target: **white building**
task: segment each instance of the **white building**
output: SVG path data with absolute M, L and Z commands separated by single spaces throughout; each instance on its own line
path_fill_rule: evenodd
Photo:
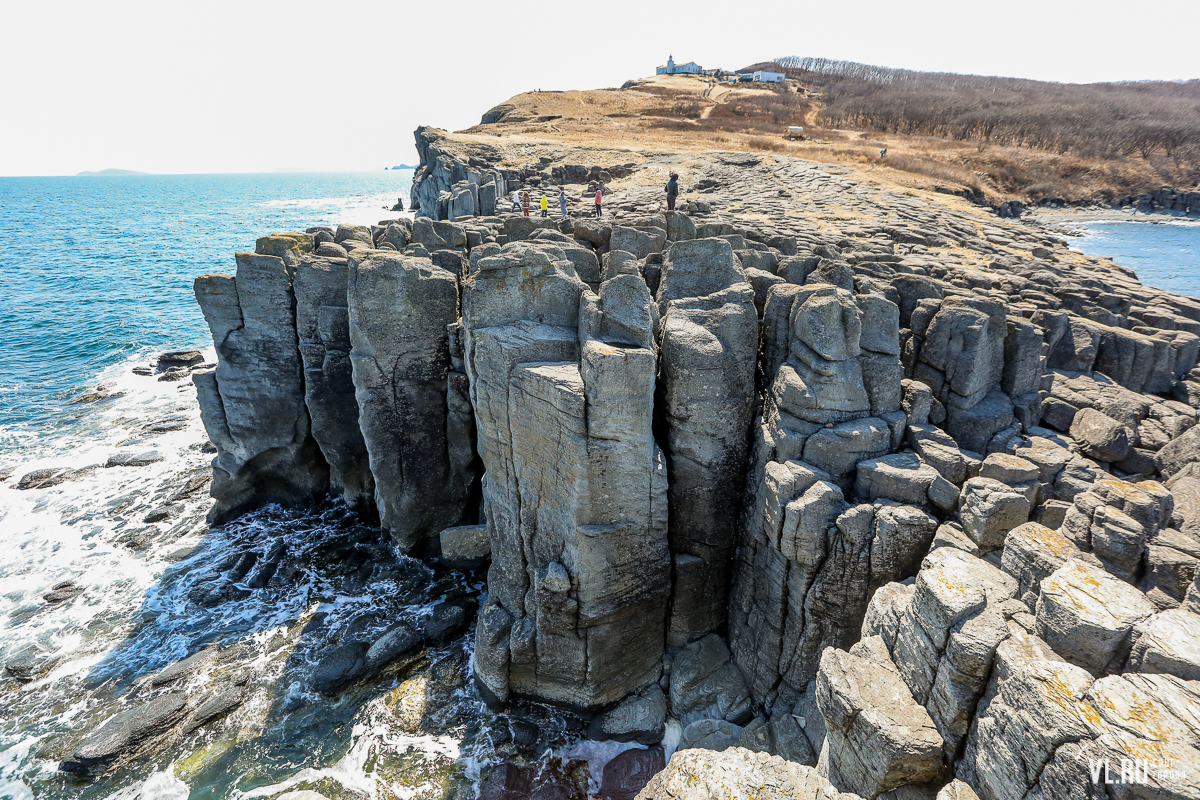
M 756 82 L 782 83 L 786 76 L 782 73 L 763 71 L 755 71 L 753 74 L 753 80 Z
M 684 64 L 676 64 L 673 59 L 673 56 L 669 56 L 667 64 L 656 68 L 656 74 L 660 75 L 689 74 L 705 74 L 705 70 L 694 62 L 688 62 Z

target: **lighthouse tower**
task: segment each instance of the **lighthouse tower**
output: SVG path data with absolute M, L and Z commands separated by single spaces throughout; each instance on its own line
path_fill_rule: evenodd
M 669 55 L 668 59 L 667 64 L 666 74 L 670 75 L 674 74 L 675 70 L 675 65 L 673 59 L 673 55 Z

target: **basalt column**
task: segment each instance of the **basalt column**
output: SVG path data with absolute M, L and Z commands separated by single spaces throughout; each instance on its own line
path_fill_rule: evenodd
M 367 449 L 381 523 L 400 547 L 413 551 L 436 540 L 442 530 L 461 522 L 473 479 L 469 448 L 463 448 L 464 432 L 456 395 L 462 388 L 452 379 L 448 329 L 457 319 L 458 299 L 456 276 L 425 259 L 406 257 L 394 252 L 355 250 L 348 259 L 348 297 L 350 353 L 361 431 Z
M 369 468 L 366 445 L 359 427 L 359 412 L 352 375 L 347 300 L 348 265 L 346 259 L 306 255 L 298 265 L 294 281 L 297 332 L 304 369 L 305 397 L 312 423 L 312 432 L 330 468 L 330 492 L 342 496 L 350 507 L 361 512 L 374 508 L 374 482 Z
M 218 357 L 217 369 L 193 375 L 202 419 L 210 439 L 217 449 L 211 493 L 216 501 L 208 519 L 218 525 L 244 512 L 271 503 L 300 507 L 322 496 L 328 486 L 328 467 L 310 431 L 310 420 L 304 399 L 305 391 L 296 334 L 295 298 L 292 281 L 300 257 L 312 249 L 312 237 L 305 234 L 290 234 L 260 239 L 257 253 L 236 253 L 236 276 L 208 275 L 195 279 L 195 295 L 211 331 Z
M 653 441 L 652 424 L 656 362 L 652 346 L 654 312 L 648 290 L 637 276 L 622 275 L 601 285 L 598 297 L 587 290 L 560 249 L 514 242 L 494 256 L 483 257 L 464 287 L 465 352 L 477 422 L 480 454 L 485 466 L 484 501 L 493 559 L 488 578 L 489 598 L 479 615 L 474 666 L 481 687 L 500 700 L 512 693 L 594 709 L 609 704 L 656 681 L 660 668 L 669 573 L 666 527 L 666 476 L 662 455 Z
M 725 626 L 727 593 L 747 461 L 748 433 L 753 418 L 754 374 L 758 340 L 758 324 L 752 289 L 727 240 L 714 238 L 675 242 L 664 264 L 657 300 L 662 318 L 660 340 L 660 412 L 665 433 L 669 478 L 669 523 L 673 586 L 667 644 L 679 646 Z

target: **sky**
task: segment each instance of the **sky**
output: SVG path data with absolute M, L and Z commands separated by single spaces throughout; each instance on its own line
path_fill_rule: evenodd
M 669 3 L 619 0 L 565 3 L 343 0 L 339 2 L 223 0 L 190 3 L 137 0 L 14 2 L 5 9 L 6 42 L 0 52 L 0 176 L 57 175 L 112 168 L 158 173 L 372 170 L 417 160 L 411 131 L 423 123 L 454 130 L 476 124 L 484 111 L 523 91 L 612 87 L 652 73 L 671 54 L 678 60 L 731 69 L 786 55 L 819 56 L 908 69 L 996 75 L 1068 82 L 1198 78 L 1193 39 L 1200 26 L 1200 3 L 1138 4 L 1108 0 L 951 0 L 710 2 L 705 0 Z

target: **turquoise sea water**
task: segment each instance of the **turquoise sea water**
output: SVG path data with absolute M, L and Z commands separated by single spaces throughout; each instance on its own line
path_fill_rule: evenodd
M 109 368 L 140 353 L 210 344 L 209 334 L 191 292 L 195 275 L 233 272 L 233 251 L 253 250 L 255 239 L 266 233 L 347 222 L 370 224 L 390 215 L 381 207 L 403 197 L 407 207 L 412 170 L 382 171 L 376 173 L 189 175 L 96 177 L 0 178 L 0 226 L 8 240 L 0 250 L 0 466 L 11 459 L 15 447 L 42 443 L 65 423 L 63 404 Z
M 1143 216 L 1144 221 L 1093 222 L 1081 225 L 1084 236 L 1070 239 L 1068 243 L 1071 248 L 1089 255 L 1110 258 L 1122 265 L 1134 269 L 1143 284 L 1165 289 L 1179 294 L 1200 298 L 1200 222 L 1171 220 L 1168 216 L 1157 220 Z

